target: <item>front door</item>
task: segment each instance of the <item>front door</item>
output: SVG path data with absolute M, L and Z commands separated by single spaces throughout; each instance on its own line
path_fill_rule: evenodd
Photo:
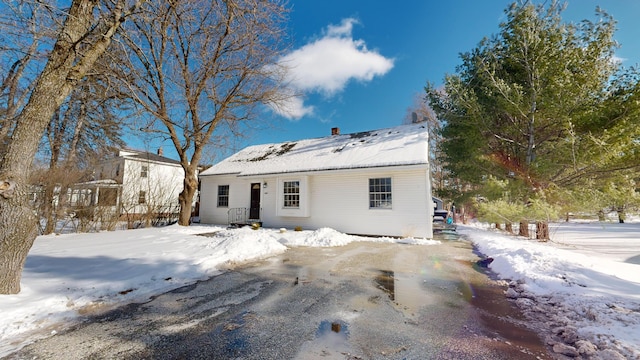
M 249 218 L 255 220 L 260 220 L 260 203 L 261 183 L 252 183 L 251 186 L 250 205 Z

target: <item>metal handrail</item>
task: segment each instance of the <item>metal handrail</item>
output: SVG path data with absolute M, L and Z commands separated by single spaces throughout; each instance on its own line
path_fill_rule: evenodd
M 247 208 L 230 208 L 228 211 L 228 221 L 229 225 L 240 224 L 246 224 L 248 219 L 248 215 L 249 209 Z

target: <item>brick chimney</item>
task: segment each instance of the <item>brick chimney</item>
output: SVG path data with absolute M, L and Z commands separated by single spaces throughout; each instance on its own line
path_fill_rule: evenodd
M 157 150 L 157 155 L 162 156 L 163 156 L 163 148 L 161 147 L 160 146 Z
M 340 129 L 338 127 L 335 127 L 331 128 L 331 133 L 332 137 L 334 135 L 340 135 Z

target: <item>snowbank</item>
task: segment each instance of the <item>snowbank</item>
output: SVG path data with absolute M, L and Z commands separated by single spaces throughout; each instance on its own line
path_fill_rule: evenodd
M 505 295 L 514 299 L 538 330 L 548 333 L 547 342 L 556 352 L 570 356 L 593 356 L 604 359 L 640 358 L 640 267 L 635 260 L 640 252 L 640 224 L 587 224 L 570 223 L 551 225 L 552 241 L 543 243 L 493 231 L 482 230 L 477 227 L 458 227 L 458 231 L 475 243 L 480 252 L 495 259 L 489 267 L 510 285 Z

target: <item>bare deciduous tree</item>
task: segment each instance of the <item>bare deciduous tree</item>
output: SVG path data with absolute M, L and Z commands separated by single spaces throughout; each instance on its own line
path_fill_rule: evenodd
M 14 294 L 19 292 L 21 275 L 27 255 L 37 234 L 37 220 L 29 205 L 27 195 L 29 171 L 45 129 L 55 113 L 72 91 L 93 67 L 99 57 L 103 55 L 126 18 L 142 4 L 143 0 L 130 1 L 124 0 L 109 1 L 104 3 L 94 0 L 73 0 L 66 12 L 58 17 L 64 20 L 59 29 L 55 42 L 48 55 L 46 63 L 30 88 L 28 99 L 23 107 L 15 111 L 15 126 L 0 165 L 0 294 Z
M 430 108 L 422 94 L 416 94 L 413 100 L 413 104 L 407 109 L 407 114 L 403 123 L 424 123 L 427 128 L 429 139 L 429 160 L 431 171 L 432 189 L 436 192 L 445 188 L 445 184 L 447 177 L 444 167 L 439 155 L 440 151 L 440 146 L 442 139 L 440 132 L 442 127 L 442 123 L 438 118 L 434 111 Z
M 45 193 L 43 217 L 47 220 L 44 229 L 44 234 L 49 234 L 54 230 L 56 219 L 65 208 L 67 191 L 73 182 L 94 180 L 90 178 L 80 178 L 72 176 L 55 176 L 59 174 L 78 174 L 84 171 L 89 177 L 91 173 L 90 164 L 101 154 L 106 152 L 111 148 L 124 146 L 121 139 L 122 129 L 122 121 L 119 114 L 127 100 L 125 95 L 110 84 L 109 75 L 113 73 L 107 61 L 112 61 L 112 58 L 99 60 L 93 71 L 81 81 L 80 85 L 73 90 L 63 105 L 56 112 L 46 130 L 41 151 L 47 153 L 49 172 L 51 176 L 41 177 L 39 185 L 45 187 Z M 57 200 L 58 206 L 47 206 Z M 54 189 L 58 190 L 56 195 Z
M 179 197 L 181 210 L 179 224 L 188 226 L 191 216 L 192 202 L 198 186 L 197 171 L 205 146 L 209 143 L 216 128 L 223 124 L 233 127 L 238 121 L 254 118 L 261 104 L 276 105 L 289 95 L 282 91 L 284 68 L 276 63 L 283 50 L 284 21 L 287 10 L 281 0 L 241 0 L 186 0 L 150 3 L 145 6 L 142 16 L 127 25 L 122 41 L 130 55 L 130 73 L 137 81 L 128 83 L 135 100 L 151 120 L 144 129 L 169 139 L 175 147 L 185 174 L 182 191 Z
M 52 29 L 56 27 L 50 16 L 50 12 L 45 3 L 41 2 L 16 1 L 4 2 L 0 3 L 1 8 L 0 15 L 0 60 L 0 134 L 1 144 L 0 149 L 4 153 L 16 124 L 16 116 L 27 100 L 34 83 L 37 71 L 41 69 L 44 55 L 42 48 L 50 48 L 55 36 Z

